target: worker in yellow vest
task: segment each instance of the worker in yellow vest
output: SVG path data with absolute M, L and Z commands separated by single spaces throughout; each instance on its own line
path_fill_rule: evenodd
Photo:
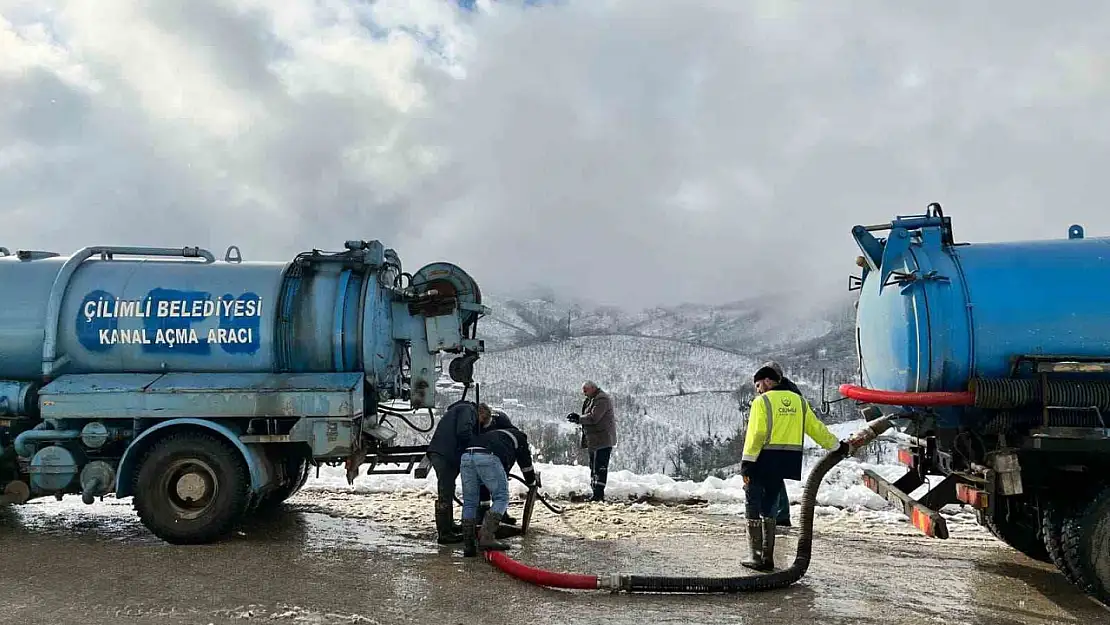
M 780 387 L 782 377 L 772 366 L 762 366 L 754 375 L 753 380 L 758 394 L 750 407 L 741 467 L 745 488 L 749 540 L 752 558 L 743 562 L 744 567 L 760 571 L 774 570 L 775 519 L 775 507 L 781 491 L 785 489 L 784 479 L 801 480 L 804 435 L 808 436 L 823 448 L 831 450 L 840 446 L 847 447 L 847 443 L 839 441 L 816 416 L 806 400 L 799 394 Z

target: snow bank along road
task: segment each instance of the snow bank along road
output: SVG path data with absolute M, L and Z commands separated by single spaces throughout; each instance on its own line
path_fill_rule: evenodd
M 513 580 L 479 559 L 462 559 L 461 549 L 435 545 L 431 519 L 432 499 L 423 480 L 387 477 L 359 478 L 352 488 L 334 472 L 325 472 L 276 514 L 253 521 L 229 542 L 197 547 L 174 547 L 160 542 L 141 527 L 128 502 L 109 499 L 88 508 L 73 497 L 0 510 L 0 623 L 81 623 L 85 625 L 143 623 L 396 623 L 569 624 L 716 623 L 773 625 L 798 623 L 1027 625 L 1110 623 L 1110 612 L 1076 592 L 1049 566 L 1028 559 L 992 538 L 966 514 L 948 510 L 953 538 L 943 541 L 924 538 L 852 480 L 859 468 L 846 461 L 822 491 L 812 565 L 807 576 L 789 590 L 730 596 L 634 596 L 542 589 Z M 707 503 L 650 503 L 570 504 L 560 518 L 538 505 L 529 536 L 512 540 L 514 558 L 560 570 L 679 575 L 746 575 L 739 563 L 746 551 L 738 481 L 711 480 L 702 484 L 676 483 L 663 476 L 641 477 L 615 472 L 611 494 L 674 502 L 697 497 Z M 551 495 L 574 491 L 584 469 L 546 467 L 545 484 Z M 779 567 L 793 559 L 794 538 L 780 537 Z

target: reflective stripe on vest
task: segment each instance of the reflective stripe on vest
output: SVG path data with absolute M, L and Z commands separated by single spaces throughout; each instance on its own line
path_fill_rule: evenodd
M 494 430 L 494 432 L 502 434 L 508 437 L 512 443 L 514 449 L 518 448 L 518 442 L 516 437 L 511 433 L 505 430 Z
M 802 434 L 803 442 L 798 444 L 771 444 L 774 422 L 774 411 L 771 400 L 768 395 L 765 393 L 760 395 L 765 407 L 767 429 L 763 446 L 761 450 L 804 451 L 805 421 L 808 413 L 807 402 L 799 395 L 802 400 L 801 405 L 803 415 L 802 428 Z
M 769 448 L 770 441 L 772 436 L 774 421 L 773 413 L 774 413 L 773 407 L 769 397 L 765 392 L 761 397 L 765 406 L 766 422 L 767 429 L 763 449 Z

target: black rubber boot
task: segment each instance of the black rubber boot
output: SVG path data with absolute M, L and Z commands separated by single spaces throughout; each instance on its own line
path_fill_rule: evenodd
M 464 557 L 475 557 L 477 554 L 477 532 L 476 525 L 474 520 L 463 520 L 461 525 L 462 527 L 462 537 L 464 545 L 463 553 Z
M 771 571 L 775 569 L 774 557 L 774 553 L 776 537 L 775 533 L 776 525 L 776 520 L 773 518 L 763 518 L 762 523 L 763 546 L 762 559 L 762 566 L 756 570 L 765 571 Z
M 593 494 L 590 500 L 592 502 L 605 502 L 605 494 L 604 496 L 605 486 L 593 486 Z
M 759 571 L 763 561 L 764 538 L 762 521 L 759 519 L 748 519 L 748 525 L 747 529 L 751 554 L 751 558 L 746 560 L 742 561 L 742 565 L 747 568 Z
M 440 544 L 456 544 L 462 541 L 462 534 L 454 530 L 452 502 L 448 501 L 437 500 L 435 506 L 435 519 L 438 536 L 436 541 Z
M 479 506 L 477 519 L 480 524 L 485 513 L 491 508 L 491 502 L 481 502 Z M 507 511 L 502 515 L 501 524 L 506 525 L 517 525 L 517 520 L 509 515 Z
M 478 538 L 478 548 L 484 551 L 489 550 L 494 550 L 503 551 L 509 549 L 509 544 L 496 540 L 496 531 L 500 523 L 502 515 L 492 511 L 488 511 L 485 516 L 482 523 Z

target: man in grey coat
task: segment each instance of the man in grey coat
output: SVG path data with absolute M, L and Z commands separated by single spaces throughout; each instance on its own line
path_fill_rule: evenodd
M 611 397 L 599 388 L 597 384 L 591 381 L 586 381 L 582 388 L 585 397 L 580 414 L 570 413 L 567 418 L 570 422 L 580 424 L 582 428 L 582 447 L 588 449 L 593 495 L 590 501 L 597 502 L 604 501 L 604 493 L 607 482 L 607 476 L 612 450 L 616 443 L 616 434 L 615 413 Z

